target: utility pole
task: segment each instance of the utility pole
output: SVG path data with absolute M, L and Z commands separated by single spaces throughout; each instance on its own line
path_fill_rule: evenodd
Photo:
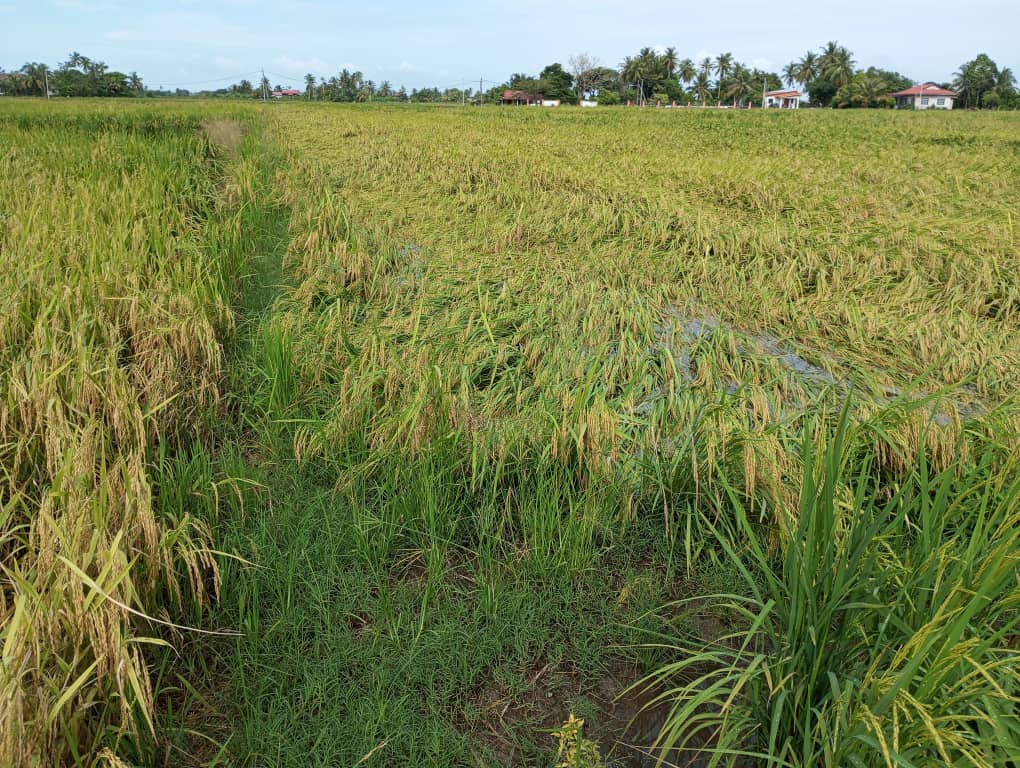
M 479 83 L 479 105 L 481 106 L 484 101 L 483 82 L 483 78 L 480 78 Z
M 44 79 L 46 95 L 46 99 L 49 100 L 50 98 L 50 89 L 48 83 L 48 69 L 44 64 L 43 68 L 44 74 Z
M 260 85 L 263 97 L 263 101 L 266 102 L 268 98 L 265 73 L 264 68 L 261 71 L 262 77 Z

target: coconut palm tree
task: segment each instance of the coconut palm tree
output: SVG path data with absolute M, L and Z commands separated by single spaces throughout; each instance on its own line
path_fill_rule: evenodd
M 669 46 L 663 53 L 661 60 L 667 78 L 672 79 L 676 72 L 678 65 L 678 53 L 675 47 Z
M 813 51 L 808 51 L 797 63 L 796 80 L 802 85 L 806 85 L 816 79 L 819 74 L 819 60 L 817 55 Z
M 709 73 L 703 69 L 695 78 L 693 83 L 692 90 L 702 108 L 706 105 L 710 94 L 711 84 Z
M 963 64 L 955 74 L 953 82 L 953 87 L 961 96 L 965 106 L 970 107 L 980 106 L 981 98 L 984 92 L 994 87 L 997 72 L 990 59 L 982 54 L 972 61 Z
M 677 73 L 680 81 L 686 84 L 690 83 L 696 78 L 697 70 L 692 60 L 688 58 L 684 58 L 679 64 L 677 69 Z
M 790 87 L 799 82 L 799 75 L 798 77 L 799 66 L 798 62 L 790 62 L 782 69 L 782 76 L 787 85 Z
M 136 71 L 132 71 L 128 77 L 128 85 L 131 91 L 137 95 L 141 95 L 145 89 L 141 78 Z
M 822 48 L 821 57 L 821 65 L 823 69 L 836 55 L 841 47 L 837 41 L 830 41 Z
M 628 81 L 631 81 L 636 71 L 637 64 L 635 58 L 631 56 L 626 56 L 623 61 L 619 66 L 620 71 L 623 78 Z
M 1003 67 L 998 72 L 993 90 L 1000 99 L 1008 99 L 1014 96 L 1016 92 L 1016 79 L 1010 67 Z
M 707 75 L 710 75 L 713 67 L 713 63 L 711 57 L 704 57 L 700 63 L 700 70 Z
M 823 54 L 823 74 L 838 88 L 848 85 L 853 78 L 855 71 L 855 62 L 849 50 L 844 47 L 838 47 L 830 54 Z
M 641 64 L 638 58 L 630 56 L 626 56 L 620 66 L 620 71 L 625 81 L 632 82 L 636 82 L 640 77 Z
M 46 71 L 46 65 L 41 63 L 33 62 L 24 64 L 19 73 L 22 75 L 21 84 L 21 88 L 27 93 L 33 95 L 45 95 Z
M 643 48 L 637 57 L 626 57 L 621 68 L 621 72 L 625 80 L 631 84 L 640 86 L 639 93 L 639 100 L 643 102 L 649 94 L 653 92 L 657 84 L 662 78 L 662 64 L 658 55 L 650 48 Z
M 638 57 L 627 56 L 619 67 L 624 80 L 628 83 L 635 86 L 641 81 L 643 72 L 643 65 L 641 59 Z M 639 94 L 639 100 L 643 98 L 643 94 Z
M 716 57 L 714 66 L 716 74 L 718 78 L 717 99 L 721 96 L 721 92 L 722 82 L 732 70 L 733 66 L 733 58 L 730 52 L 720 54 Z
M 748 100 L 756 94 L 758 84 L 752 72 L 742 65 L 737 65 L 734 69 L 730 85 L 727 90 L 727 97 L 735 100 L 738 104 L 743 105 Z
M 26 95 L 27 91 L 25 76 L 21 71 L 9 73 L 5 88 L 10 95 Z
M 80 69 L 83 71 L 87 70 L 91 63 L 90 59 L 76 51 L 72 51 L 66 64 L 68 68 Z
M 855 76 L 850 83 L 839 90 L 835 97 L 835 102 L 842 106 L 850 106 L 867 108 L 879 104 L 883 98 L 887 97 L 890 89 L 889 83 L 882 76 L 872 73 L 862 72 Z
M 315 77 L 312 73 L 307 73 L 304 78 L 306 97 L 310 100 L 314 98 L 315 86 Z

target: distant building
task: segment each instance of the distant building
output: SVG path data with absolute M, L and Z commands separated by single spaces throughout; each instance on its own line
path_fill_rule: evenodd
M 533 106 L 542 105 L 543 99 L 542 95 L 533 94 L 520 90 L 505 90 L 502 97 L 502 103 L 505 105 L 518 105 Z
M 279 91 L 273 91 L 271 96 L 276 99 L 280 99 L 286 97 L 301 96 L 305 92 L 295 89 L 284 89 Z
M 958 94 L 951 90 L 941 88 L 932 83 L 922 83 L 902 91 L 891 94 L 895 101 L 896 109 L 944 109 L 948 110 L 953 108 L 954 101 Z
M 543 99 L 541 103 L 542 107 L 557 107 L 561 105 L 561 101 L 558 99 L 551 100 L 547 99 Z
M 580 106 L 586 108 L 593 108 L 598 106 L 598 102 L 594 100 L 581 100 L 579 103 Z
M 801 91 L 793 90 L 778 90 L 765 93 L 764 108 L 798 109 L 802 95 Z

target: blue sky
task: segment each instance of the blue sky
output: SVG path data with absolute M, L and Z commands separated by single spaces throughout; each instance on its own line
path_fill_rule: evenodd
M 219 87 L 264 67 L 274 84 L 299 84 L 304 72 L 330 76 L 344 67 L 362 70 L 370 79 L 411 87 L 452 85 L 480 78 L 499 83 L 516 71 L 536 73 L 546 64 L 585 51 L 611 66 L 643 46 L 676 46 L 682 56 L 697 58 L 730 50 L 738 60 L 777 71 L 787 62 L 833 38 L 852 49 L 859 64 L 896 69 L 916 80 L 948 80 L 961 63 L 984 51 L 1001 65 L 1020 69 L 1020 0 L 709 0 L 700 3 L 675 0 L 544 0 L 328 2 L 321 0 L 167 0 L 0 0 L 0 67 L 13 70 L 29 59 L 56 65 L 73 49 L 123 71 L 137 70 L 150 87 Z

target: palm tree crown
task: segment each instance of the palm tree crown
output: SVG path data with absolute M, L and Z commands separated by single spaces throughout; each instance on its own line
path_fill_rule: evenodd
M 685 83 L 690 83 L 695 79 L 697 72 L 694 62 L 689 58 L 685 58 L 678 65 L 677 73 L 680 80 Z
M 718 55 L 715 60 L 715 71 L 718 77 L 717 99 L 721 94 L 722 82 L 732 70 L 733 64 L 733 58 L 731 53 L 727 52 Z
M 678 64 L 678 53 L 675 47 L 667 47 L 661 58 L 662 62 L 667 78 L 673 78 L 676 72 Z
M 809 50 L 797 64 L 796 80 L 802 85 L 806 85 L 816 79 L 819 74 L 819 64 L 817 55 Z

